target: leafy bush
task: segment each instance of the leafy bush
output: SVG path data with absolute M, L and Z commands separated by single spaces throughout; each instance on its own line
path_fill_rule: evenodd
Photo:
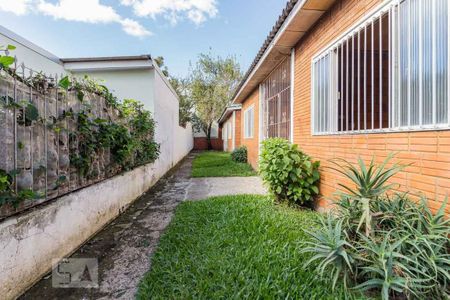
M 262 144 L 262 148 L 260 160 L 260 172 L 263 179 L 278 201 L 286 201 L 301 205 L 308 201 L 312 201 L 314 196 L 319 194 L 318 184 L 320 177 L 319 170 L 319 162 L 312 162 L 310 157 L 298 149 L 297 145 L 289 143 L 287 140 L 279 138 L 266 139 Z
M 64 117 L 77 117 L 78 131 L 70 133 L 74 144 L 79 144 L 78 149 L 70 155 L 71 164 L 76 167 L 80 175 L 87 178 L 96 175 L 92 168 L 92 162 L 101 150 L 108 149 L 112 156 L 112 169 L 127 170 L 140 165 L 153 162 L 158 158 L 160 152 L 159 145 L 154 140 L 156 124 L 150 112 L 146 110 L 141 102 L 131 99 L 124 99 L 122 103 L 104 86 L 87 76 L 81 79 L 65 76 L 57 83 L 63 89 L 76 91 L 78 100 L 83 102 L 86 94 L 91 93 L 103 97 L 108 105 L 116 109 L 120 119 L 115 121 L 105 119 L 93 118 L 91 108 L 87 106 L 76 115 L 70 114 Z
M 241 163 L 247 163 L 247 159 L 248 155 L 247 148 L 244 146 L 242 146 L 236 149 L 231 153 L 231 157 L 233 161 Z
M 21 202 L 30 199 L 36 199 L 41 196 L 37 193 L 33 192 L 31 189 L 27 189 L 21 190 L 16 192 L 13 186 L 14 179 L 16 172 L 14 171 L 9 173 L 4 170 L 0 169 L 0 206 L 7 204 L 11 205 L 16 208 Z
M 308 264 L 316 261 L 318 274 L 333 273 L 334 285 L 339 278 L 346 284 L 351 284 L 353 289 L 378 293 L 384 299 L 397 298 L 448 299 L 450 292 L 450 242 L 448 238 L 450 234 L 450 221 L 445 218 L 446 200 L 437 213 L 433 214 L 428 207 L 425 197 L 419 204 L 410 201 L 407 194 L 392 193 L 393 184 L 387 183 L 389 179 L 405 167 L 396 163 L 387 168 L 393 156 L 389 156 L 381 165 L 377 166 L 372 160 L 367 167 L 360 158 L 357 168 L 345 161 L 341 166 L 335 161 L 336 170 L 351 180 L 355 186 L 341 185 L 346 192 L 340 193 L 335 212 L 323 217 L 321 224 L 321 230 L 308 233 L 311 238 L 306 244 L 303 251 L 313 255 Z
M 9 51 L 14 50 L 15 50 L 16 47 L 12 45 L 8 45 L 6 46 L 0 46 L 0 52 L 3 52 L 4 54 L 5 55 L 0 55 L 0 70 L 3 69 L 8 69 L 15 61 L 14 57 L 13 57 L 9 55 Z

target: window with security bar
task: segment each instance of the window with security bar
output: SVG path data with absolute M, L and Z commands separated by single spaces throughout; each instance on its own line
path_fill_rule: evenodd
M 313 62 L 313 112 L 312 116 L 313 132 L 319 134 L 370 132 L 401 130 L 416 130 L 449 128 L 448 65 L 449 48 L 448 43 L 449 26 L 448 19 L 449 6 L 447 0 L 406 0 L 389 2 L 322 53 Z
M 290 139 L 291 121 L 291 90 L 290 59 L 287 58 L 275 69 L 261 85 L 262 98 L 262 108 L 263 112 L 262 116 L 263 132 L 263 138 L 281 137 L 280 138 Z

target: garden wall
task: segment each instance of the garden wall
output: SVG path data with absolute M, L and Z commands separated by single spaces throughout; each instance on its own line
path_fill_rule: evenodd
M 9 218 L 0 223 L 0 299 L 14 299 L 30 287 L 44 275 L 51 270 L 53 259 L 60 259 L 68 256 L 98 231 L 121 213 L 131 203 L 154 184 L 164 174 L 158 174 L 157 168 L 153 164 L 149 164 L 80 190 L 57 199 L 43 206 Z
M 11 181 L 10 187 L 0 186 L 0 299 L 16 298 L 52 269 L 52 260 L 67 257 L 97 232 L 117 216 L 187 154 L 193 148 L 192 129 L 189 124 L 186 129 L 178 126 L 178 108 L 176 98 L 168 104 L 167 95 L 161 94 L 160 107 L 155 109 L 156 133 L 144 110 L 131 106 L 122 106 L 113 95 L 96 86 L 95 82 L 87 80 L 73 81 L 68 88 L 60 87 L 61 79 L 32 73 L 29 78 L 28 70 L 15 66 L 16 75 L 7 74 L 3 70 L 0 79 L 0 163 L 0 177 Z M 153 148 L 155 140 L 159 145 L 160 155 L 148 155 L 147 147 Z M 23 199 L 18 196 L 24 190 L 28 195 Z M 127 145 L 134 146 L 139 145 L 128 153 Z M 6 200 L 5 195 L 12 196 Z

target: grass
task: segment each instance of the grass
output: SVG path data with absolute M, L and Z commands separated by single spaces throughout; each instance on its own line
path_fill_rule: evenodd
M 219 197 L 199 202 L 183 202 L 177 209 L 174 219 L 161 239 L 160 244 L 153 257 L 151 270 L 141 281 L 136 299 L 249 299 L 351 299 L 356 297 L 340 286 L 333 292 L 331 288 L 331 279 L 321 278 L 311 269 L 301 267 L 308 258 L 299 252 L 300 242 L 307 237 L 301 229 L 315 226 L 316 213 L 311 211 L 301 211 L 291 208 L 275 206 L 267 197 L 244 195 Z
M 240 163 L 234 162 L 231 158 L 231 154 L 226 152 L 222 152 L 208 151 L 209 152 L 204 152 L 198 155 L 193 161 L 192 174 L 193 177 L 227 177 L 236 176 L 240 177 L 255 176 L 256 173 L 249 164 L 244 163 Z

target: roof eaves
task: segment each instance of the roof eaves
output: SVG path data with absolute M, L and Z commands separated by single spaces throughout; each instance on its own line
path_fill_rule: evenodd
M 218 121 L 219 126 L 220 125 L 225 121 L 228 114 L 234 111 L 240 110 L 242 109 L 242 105 L 240 104 L 231 104 L 225 108 Z
M 97 62 L 118 61 L 132 61 L 143 60 L 147 61 L 152 59 L 150 54 L 144 54 L 146 55 L 130 56 L 122 56 L 100 57 L 92 57 L 70 58 L 65 58 L 59 59 L 64 63 L 85 62 Z
M 286 20 L 299 0 L 289 0 L 286 5 L 278 19 L 276 23 L 273 27 L 262 46 L 258 52 L 256 56 L 240 83 L 237 87 L 233 95 L 232 100 L 236 98 L 239 92 L 259 62 L 270 45 L 276 36 Z

